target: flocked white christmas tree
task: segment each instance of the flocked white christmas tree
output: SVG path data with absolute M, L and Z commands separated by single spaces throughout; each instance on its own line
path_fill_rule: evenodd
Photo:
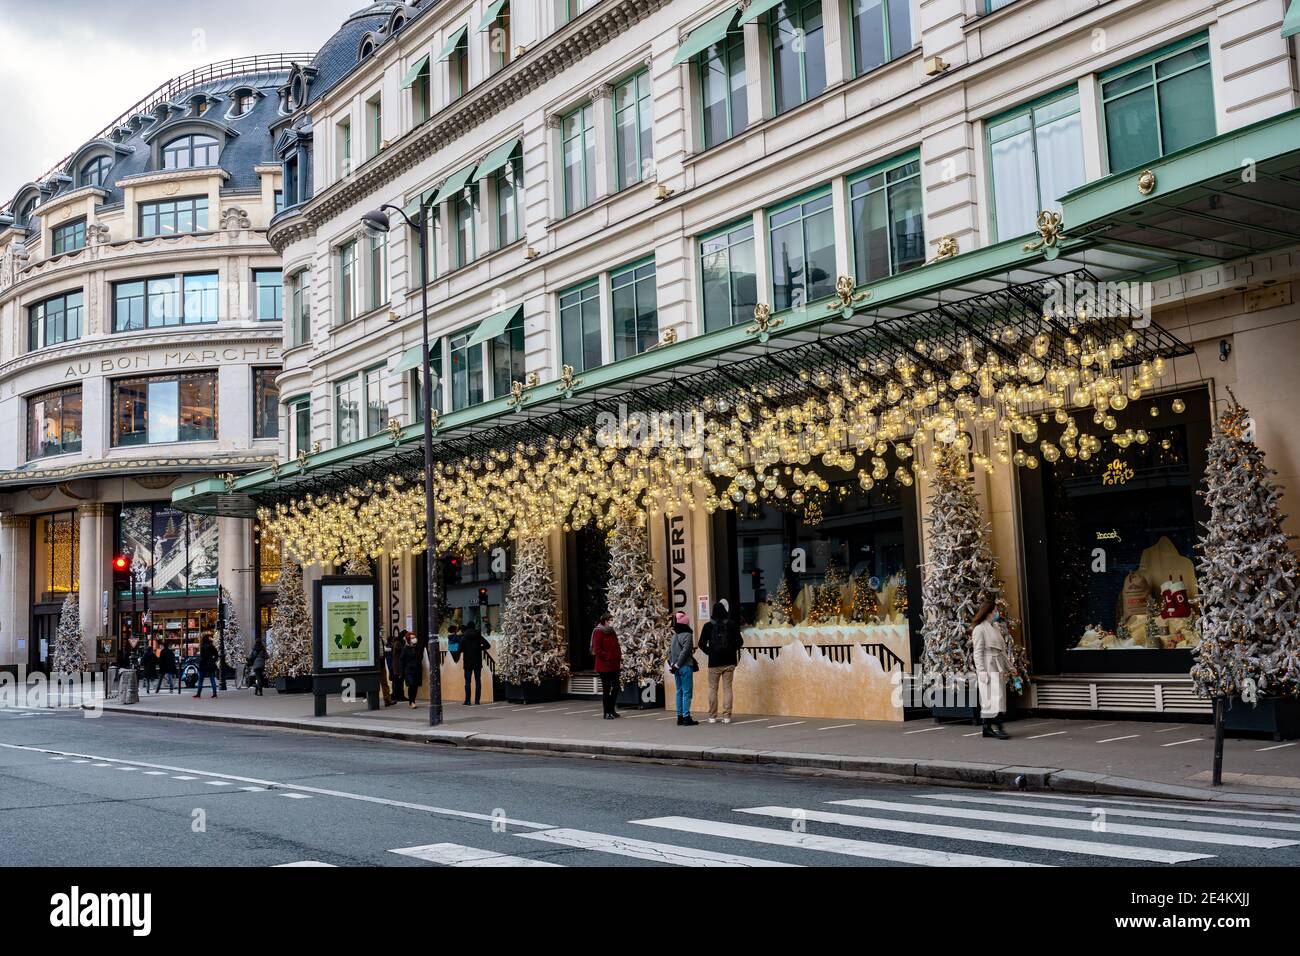
M 498 646 L 496 674 L 505 682 L 513 684 L 540 684 L 545 680 L 568 677 L 568 649 L 559 615 L 555 586 L 548 559 L 545 539 L 532 538 L 520 540 L 501 616 L 501 634 Z
M 270 655 L 265 668 L 267 679 L 274 680 L 310 676 L 313 670 L 311 621 L 304 590 L 302 566 L 286 554 L 282 562 L 277 594 Z
M 1285 517 L 1279 510 L 1280 492 L 1273 479 L 1275 472 L 1264 464 L 1264 452 L 1254 443 L 1249 413 L 1233 399 L 1208 447 L 1204 497 L 1210 515 L 1199 543 L 1200 646 L 1191 674 L 1200 695 L 1210 697 L 1263 694 L 1295 694 L 1300 688 L 1300 564 L 1281 527 Z
M 622 655 L 621 684 L 637 685 L 652 679 L 661 680 L 673 632 L 672 621 L 665 595 L 656 585 L 646 530 L 634 515 L 619 514 L 609 534 L 609 579 L 607 608 L 612 617 L 611 624 L 618 638 Z
M 68 594 L 63 603 L 53 646 L 50 653 L 52 674 L 73 674 L 85 671 L 88 667 L 85 655 L 80 624 L 79 599 L 76 594 Z
M 223 586 L 220 590 L 220 599 L 223 606 L 223 619 L 224 629 L 218 637 L 219 641 L 218 647 L 219 661 L 224 660 L 225 665 L 233 668 L 244 663 L 247 653 L 237 615 L 228 589 Z
M 1009 619 L 988 538 L 988 527 L 983 519 L 978 500 L 970 482 L 959 449 L 940 451 L 934 471 L 933 487 L 929 500 L 927 558 L 922 568 L 924 669 L 952 680 L 965 680 L 974 674 L 972 619 L 985 600 L 993 596 L 1003 619 L 1012 670 L 1010 676 L 1027 676 L 1023 650 L 1009 635 Z

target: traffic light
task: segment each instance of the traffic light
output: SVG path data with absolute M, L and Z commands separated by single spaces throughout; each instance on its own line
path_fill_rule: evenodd
M 486 587 L 480 587 L 478 593 L 478 599 L 480 606 L 486 607 L 488 604 L 488 591 Z
M 118 591 L 129 590 L 131 581 L 131 558 L 123 553 L 114 556 L 111 562 L 114 589 Z

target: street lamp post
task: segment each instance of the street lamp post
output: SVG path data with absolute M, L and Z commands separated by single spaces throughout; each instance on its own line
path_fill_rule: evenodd
M 425 597 L 426 601 L 426 644 L 429 661 L 429 726 L 439 726 L 443 721 L 440 674 L 440 648 L 438 638 L 436 535 L 436 518 L 433 475 L 432 419 L 435 382 L 431 364 L 428 307 L 428 268 L 427 227 L 432 210 L 434 196 L 421 200 L 417 219 L 413 219 L 403 210 L 387 203 L 362 217 L 362 225 L 375 234 L 386 234 L 391 225 L 386 210 L 395 211 L 417 235 L 420 260 L 422 331 L 422 377 L 424 485 L 426 511 Z

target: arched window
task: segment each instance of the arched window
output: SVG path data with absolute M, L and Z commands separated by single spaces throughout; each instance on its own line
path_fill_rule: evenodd
M 99 156 L 89 161 L 82 167 L 80 175 L 80 186 L 87 186 L 104 187 L 108 185 L 109 173 L 113 165 L 112 159 L 108 156 Z
M 38 197 L 33 197 L 24 204 L 20 210 L 15 224 L 21 226 L 27 226 L 38 202 Z
M 373 54 L 375 47 L 374 41 L 367 37 L 362 43 L 360 47 L 360 58 L 365 59 Z
M 252 110 L 256 102 L 257 97 L 252 91 L 245 90 L 237 93 L 234 99 L 234 107 L 230 115 L 233 117 L 238 117 L 243 116 Z
M 202 134 L 192 134 L 169 141 L 163 148 L 163 169 L 180 169 L 217 165 L 220 146 L 214 137 Z

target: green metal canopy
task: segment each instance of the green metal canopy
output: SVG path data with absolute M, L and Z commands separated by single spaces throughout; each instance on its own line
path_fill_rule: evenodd
M 403 77 L 401 85 L 401 89 L 407 89 L 413 86 L 421 71 L 425 69 L 429 61 L 429 54 L 424 54 L 414 62 Z
M 1296 35 L 1300 35 L 1300 0 L 1291 0 L 1291 2 L 1283 22 L 1281 34 L 1282 38 L 1288 38 Z
M 435 205 L 440 204 L 450 198 L 467 184 L 476 166 L 472 163 L 451 174 L 439 189 L 434 201 Z
M 440 62 L 445 61 L 448 59 L 465 36 L 468 28 L 467 25 L 463 25 L 450 35 L 443 47 L 439 57 Z
M 478 32 L 482 32 L 489 29 L 508 0 L 494 0 L 487 8 L 478 28 Z
M 779 5 L 784 0 L 754 0 L 739 18 L 738 25 L 742 26 L 755 21 L 763 14 Z
M 519 304 L 497 312 L 490 315 L 481 321 L 467 344 L 468 348 L 497 337 L 503 333 L 515 318 L 521 314 L 523 306 Z
M 472 178 L 472 182 L 478 182 L 502 168 L 522 142 L 518 137 L 497 147 L 490 152 L 479 165 Z
M 435 190 L 431 189 L 425 191 L 419 196 L 412 199 L 405 208 L 404 212 L 413 219 L 419 216 L 422 204 L 427 203 L 431 197 L 435 194 Z
M 739 9 L 733 6 L 712 18 L 691 32 L 679 48 L 672 62 L 674 66 L 682 64 L 724 38 L 739 14 Z
M 422 345 L 418 344 L 407 349 L 402 353 L 397 362 L 390 371 L 393 374 L 401 373 L 422 366 Z

